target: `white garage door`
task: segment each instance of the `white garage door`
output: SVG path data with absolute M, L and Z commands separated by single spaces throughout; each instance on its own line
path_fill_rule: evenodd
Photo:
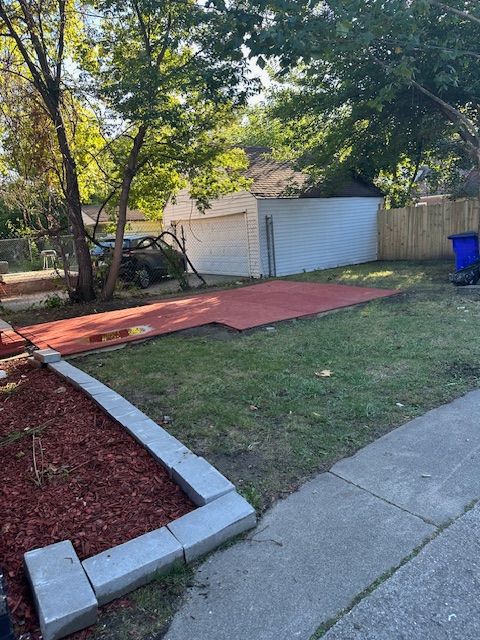
M 201 219 L 182 220 L 177 223 L 177 232 L 181 224 L 183 225 L 186 242 L 186 253 L 198 272 L 208 274 L 220 274 L 242 276 L 249 276 L 249 255 L 246 222 L 246 217 L 244 213 L 238 214 Z

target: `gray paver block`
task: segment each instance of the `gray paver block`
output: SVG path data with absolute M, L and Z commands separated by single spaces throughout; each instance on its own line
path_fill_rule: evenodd
M 192 455 L 186 457 L 181 461 L 172 467 L 172 478 L 187 494 L 195 504 L 202 506 L 210 502 L 235 489 L 234 485 L 209 463 L 204 458 Z
M 78 387 L 85 383 L 99 382 L 96 379 L 80 370 L 62 359 L 61 361 L 48 364 L 49 368 L 74 385 Z
M 108 409 L 104 409 L 108 413 L 118 422 L 122 418 L 127 418 L 140 420 L 146 418 L 145 414 L 140 410 L 129 403 L 128 404 L 129 406 L 119 403 L 116 407 L 112 407 Z M 91 399 L 95 400 L 99 396 L 95 396 Z
M 80 388 L 91 398 L 97 395 L 105 393 L 111 391 L 109 387 L 98 381 L 93 382 L 86 382 L 80 384 Z
M 143 445 L 149 452 L 169 473 L 173 478 L 173 468 L 180 463 L 190 457 L 195 457 L 193 453 L 178 440 L 165 431 L 165 436 L 142 442 Z
M 422 520 L 326 472 L 317 477 L 283 500 L 276 502 L 246 539 L 208 557 L 197 571 L 194 584 L 187 593 L 182 607 L 175 616 L 165 640 L 226 640 L 308 640 L 318 627 L 350 604 L 355 596 L 388 570 L 395 566 L 436 529 Z M 376 640 L 394 640 L 389 637 Z
M 164 429 L 144 414 L 140 417 L 134 413 L 131 413 L 115 418 L 140 444 L 146 448 L 155 459 L 171 473 L 172 467 L 189 455 L 193 455 L 190 450 L 186 447 L 178 440 Z
M 45 364 L 50 363 L 59 362 L 61 359 L 61 354 L 57 351 L 48 347 L 47 349 L 40 349 L 33 352 L 33 357 L 40 362 Z
M 83 562 L 83 566 L 92 584 L 99 603 L 102 605 L 148 582 L 156 572 L 167 572 L 176 561 L 183 560 L 183 551 L 182 547 L 175 537 L 168 531 L 165 526 L 98 554 L 87 559 Z
M 43 548 L 33 550 L 24 554 L 25 569 L 31 585 L 44 640 L 55 640 L 82 629 L 95 623 L 97 618 L 97 600 L 87 577 L 70 541 L 63 541 Z
M 228 539 L 245 531 L 255 526 L 256 522 L 255 510 L 245 499 L 235 492 L 231 492 L 187 514 L 167 525 L 168 528 L 181 543 L 184 549 L 185 557 L 187 563 L 207 553 Z
M 124 414 L 132 411 L 136 408 L 123 397 L 109 388 L 106 392 L 98 394 L 94 398 L 95 402 L 105 410 L 110 413 L 113 412 L 119 413 L 119 411 Z
M 480 509 L 477 507 L 458 519 L 422 549 L 420 553 L 403 566 L 357 605 L 326 633 L 323 640 L 473 640 L 480 637 L 479 603 L 480 591 L 480 560 L 478 552 L 480 533 Z
M 164 429 L 154 421 L 143 414 L 139 417 L 126 414 L 123 416 L 118 418 L 117 421 L 136 439 L 143 444 L 160 439 L 169 438 L 176 441 L 178 444 L 182 444 L 172 436 Z
M 480 464 L 480 391 L 476 390 L 453 402 L 433 410 L 399 427 L 366 447 L 350 458 L 342 460 L 333 466 L 331 472 L 411 512 L 437 524 L 441 524 L 462 514 L 465 506 L 480 496 L 480 475 L 478 471 Z
M 93 401 L 112 417 L 117 420 L 122 417 L 127 415 L 133 418 L 139 419 L 146 418 L 145 414 L 124 398 L 119 394 L 109 389 L 104 393 L 99 393 L 92 396 Z

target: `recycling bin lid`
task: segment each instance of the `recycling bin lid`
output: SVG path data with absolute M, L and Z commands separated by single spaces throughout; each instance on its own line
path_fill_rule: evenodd
M 452 239 L 464 237 L 478 237 L 478 233 L 474 231 L 469 231 L 471 232 L 465 232 L 457 234 L 453 234 L 448 236 L 448 239 Z

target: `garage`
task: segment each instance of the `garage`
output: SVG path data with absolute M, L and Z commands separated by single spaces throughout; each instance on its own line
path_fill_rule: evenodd
M 290 163 L 273 160 L 268 149 L 261 147 L 245 148 L 249 163 L 245 176 L 250 182 L 249 189 L 212 200 L 207 211 L 198 211 L 186 188 L 167 204 L 164 211 L 164 228 L 183 229 L 188 257 L 199 272 L 207 274 L 259 277 L 282 276 L 302 272 L 377 260 L 377 212 L 383 201 L 383 193 L 373 185 L 356 176 L 351 176 L 336 184 L 334 190 L 320 184 L 312 185 L 307 175 L 293 168 Z

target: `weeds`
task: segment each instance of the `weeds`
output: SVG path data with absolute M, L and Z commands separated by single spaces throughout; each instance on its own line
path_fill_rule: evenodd
M 7 397 L 11 395 L 17 391 L 20 383 L 10 382 L 0 386 L 0 397 L 2 396 Z
M 47 297 L 43 303 L 43 306 L 48 309 L 57 309 L 63 306 L 64 306 L 65 302 L 58 294 L 52 294 Z
M 53 422 L 53 418 L 42 425 L 34 428 L 26 427 L 25 429 L 18 431 L 14 431 L 4 437 L 0 439 L 0 448 L 5 447 L 25 437 L 33 436 L 34 437 L 43 432 L 49 424 Z

